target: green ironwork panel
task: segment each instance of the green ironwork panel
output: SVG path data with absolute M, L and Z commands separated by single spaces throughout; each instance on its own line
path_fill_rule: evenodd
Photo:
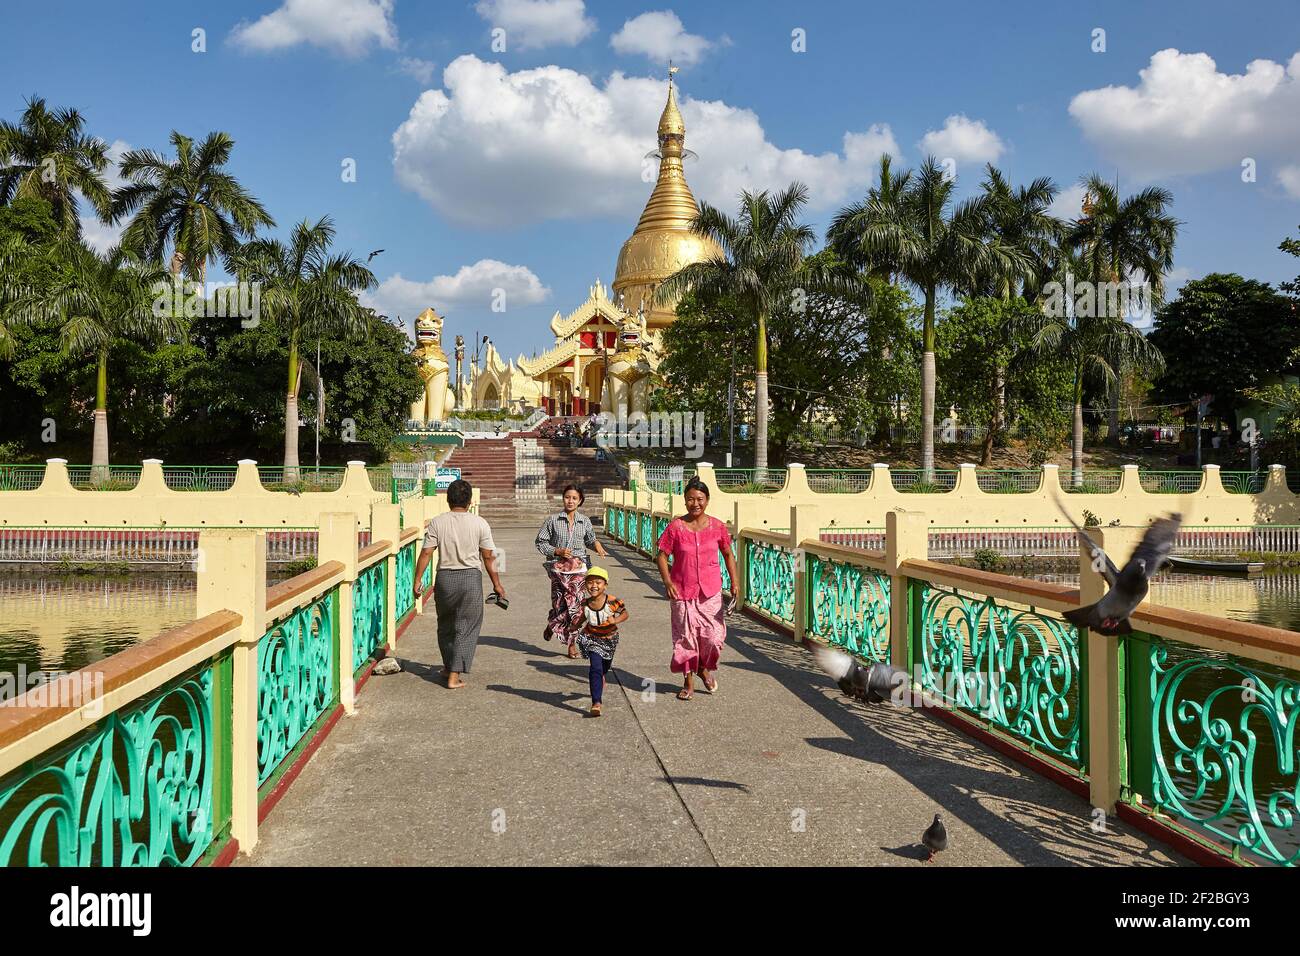
M 652 517 L 648 514 L 642 516 L 640 520 L 640 550 L 649 554 L 654 553 L 657 539 L 654 535 L 654 523 Z
M 1300 810 L 1300 743 L 1297 739 L 1297 725 L 1300 720 L 1300 675 L 1152 637 L 1148 643 L 1150 695 L 1149 721 L 1154 757 L 1150 786 L 1152 803 L 1160 810 L 1203 831 L 1226 844 L 1235 855 L 1244 852 L 1264 861 L 1290 866 L 1300 864 L 1300 830 L 1296 816 Z
M 45 465 L 6 465 L 0 465 L 0 491 L 17 490 L 34 490 L 40 486 L 44 478 Z
M 70 483 L 78 490 L 89 491 L 131 491 L 137 486 L 143 466 L 113 466 L 69 465 L 67 469 Z
M 413 591 L 415 583 L 414 572 L 419 541 L 398 549 L 396 557 L 395 582 L 396 595 L 395 600 L 396 621 L 401 622 L 413 608 L 415 599 Z
M 627 515 L 624 510 L 620 509 L 616 512 L 616 523 L 617 537 L 621 540 L 626 540 L 626 533 Z
M 1005 494 L 1018 494 L 1037 492 L 1042 480 L 1042 471 L 1037 469 L 977 469 L 976 475 L 978 487 L 986 493 Z
M 334 589 L 276 624 L 258 641 L 258 784 L 264 784 L 299 743 L 332 703 L 335 683 L 335 622 L 338 591 Z
M 1059 482 L 1066 493 L 1105 494 L 1117 492 L 1121 484 L 1123 472 L 1117 469 L 1091 469 L 1063 470 L 1059 474 Z
M 639 542 L 639 513 L 634 510 L 628 512 L 626 524 L 626 533 L 625 542 L 635 547 Z
M 237 468 L 230 466 L 202 466 L 164 465 L 162 469 L 166 486 L 170 489 L 184 491 L 224 491 L 232 487 L 237 474 Z
M 1001 606 L 994 598 L 926 584 L 923 589 L 919 647 L 920 678 L 923 689 L 956 709 L 967 711 L 1029 744 L 1031 749 L 1041 748 L 1077 768 L 1081 764 L 1078 630 L 1062 619 L 1037 610 Z
M 1139 477 L 1141 487 L 1149 493 L 1176 494 L 1195 493 L 1200 489 L 1203 476 L 1201 471 L 1141 471 Z
M 361 571 L 353 585 L 353 661 L 354 673 L 359 673 L 378 649 L 385 645 L 387 638 L 385 626 L 387 579 L 387 560 L 381 560 Z
M 658 543 L 667 529 L 671 519 L 661 516 L 654 519 L 654 544 L 652 550 L 652 554 L 656 552 Z
M 956 486 L 959 472 L 952 470 L 931 470 L 928 480 L 923 470 L 915 469 L 891 469 L 889 475 L 895 491 L 909 493 L 943 493 L 953 490 Z
M 732 584 L 725 560 L 720 560 L 720 567 L 722 583 L 722 590 L 729 593 L 732 591 Z M 731 540 L 730 551 L 734 562 L 736 558 L 736 543 L 734 537 Z
M 431 559 L 425 566 L 424 570 L 421 576 L 421 592 L 422 594 L 432 587 L 433 579 L 433 567 L 434 563 Z M 418 550 L 416 556 L 418 564 Z
M 890 578 L 882 571 L 809 555 L 806 566 L 809 590 L 808 635 L 844 649 L 857 656 L 885 663 L 890 662 Z
M 793 626 L 795 597 L 794 558 L 792 551 L 787 547 L 745 538 L 746 574 L 745 603 L 776 619 Z
M 1226 492 L 1238 494 L 1257 494 L 1263 491 L 1267 481 L 1267 473 L 1263 471 L 1220 471 L 1220 480 Z
M 214 837 L 213 802 L 213 668 L 210 664 L 155 691 L 146 701 L 105 717 L 86 733 L 0 781 L 0 865 L 138 867 L 194 864 L 202 855 Z
M 607 534 L 611 533 L 614 526 L 614 508 L 607 506 L 605 509 L 603 527 Z

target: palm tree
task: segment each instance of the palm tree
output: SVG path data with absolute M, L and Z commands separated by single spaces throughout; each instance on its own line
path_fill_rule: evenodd
M 1008 307 L 1014 298 L 1040 285 L 1056 246 L 1064 233 L 1064 224 L 1049 211 L 1058 190 L 1049 177 L 1041 177 L 1024 186 L 1013 188 L 1001 171 L 989 163 L 986 167 L 986 178 L 980 189 L 989 202 L 988 233 L 999 238 L 1004 245 L 1020 250 L 1027 262 L 1015 264 L 992 278 L 993 291 Z M 993 400 L 993 415 L 984 442 L 981 461 L 985 466 L 991 464 L 995 437 L 1005 426 L 1005 367 L 996 370 Z
M 1082 298 L 1085 308 L 1079 309 L 1071 298 L 1072 284 L 1067 282 L 1068 275 L 1079 275 L 1087 263 L 1063 246 L 1050 264 L 1051 281 L 1038 300 L 1031 329 L 1030 348 L 1037 353 L 1065 358 L 1073 372 L 1073 422 L 1071 455 L 1072 485 L 1077 488 L 1083 484 L 1083 390 L 1088 378 L 1100 379 L 1107 388 L 1118 379 L 1118 364 L 1158 371 L 1163 367 L 1163 357 L 1142 332 L 1117 315 L 1110 315 L 1105 308 L 1096 308 L 1095 299 Z
M 75 109 L 48 110 L 43 99 L 31 97 L 17 124 L 0 120 L 0 205 L 25 197 L 41 197 L 50 203 L 53 215 L 62 230 L 73 237 L 80 237 L 77 192 L 88 199 L 102 217 L 109 213 L 111 196 L 103 175 L 108 164 L 107 147 L 103 141 L 84 132 L 85 118 Z
M 707 302 L 730 298 L 758 324 L 755 346 L 755 468 L 760 482 L 768 463 L 768 419 L 767 324 L 774 310 L 788 306 L 801 289 L 804 296 L 820 293 L 842 293 L 858 288 L 856 283 L 805 257 L 816 236 L 811 228 L 797 219 L 808 198 L 808 189 L 798 181 L 779 193 L 744 191 L 739 198 L 739 217 L 734 219 L 704 202 L 692 226 L 694 233 L 714 240 L 722 254 L 684 267 L 661 283 L 655 294 L 656 304 L 667 305 L 691 290 Z
M 901 189 L 884 182 L 861 202 L 845 207 L 836 215 L 828 234 L 828 243 L 840 257 L 875 275 L 899 275 L 924 295 L 922 379 L 922 467 L 925 481 L 932 481 L 934 465 L 935 339 L 934 329 L 937 299 L 940 290 L 972 290 L 990 277 L 1026 267 L 1022 251 L 1004 244 L 998 236 L 986 236 L 991 201 L 985 195 L 954 204 L 955 181 L 931 155 L 915 174 L 903 174 Z M 889 171 L 882 162 L 882 173 Z
M 196 148 L 193 140 L 173 130 L 170 139 L 177 157 L 172 162 L 153 150 L 132 150 L 123 155 L 120 172 L 128 182 L 113 194 L 110 217 L 115 224 L 127 216 L 134 216 L 122 235 L 123 244 L 161 263 L 167 248 L 171 247 L 170 272 L 175 279 L 184 270 L 191 280 L 205 281 L 207 266 L 221 255 L 232 255 L 242 239 L 251 238 L 258 227 L 273 227 L 275 223 L 261 204 L 226 169 L 234 143 L 228 133 L 212 132 Z
M 156 308 L 160 285 L 166 285 L 166 272 L 117 245 L 101 255 L 80 241 L 67 240 L 52 249 L 55 264 L 49 284 L 38 290 L 31 287 L 6 288 L 12 273 L 0 272 L 0 299 L 11 299 L 10 311 L 15 320 L 30 323 L 59 321 L 63 347 L 67 354 L 94 358 L 97 371 L 91 477 L 96 481 L 106 478 L 109 461 L 107 406 L 108 360 L 113 347 L 124 340 L 149 345 L 185 336 L 184 321 L 169 309 Z
M 1150 287 L 1152 306 L 1161 305 L 1164 297 L 1164 276 L 1172 269 L 1173 253 L 1179 221 L 1167 212 L 1173 201 L 1171 191 L 1160 187 L 1150 187 L 1121 200 L 1117 187 L 1094 173 L 1081 180 L 1087 191 L 1083 216 L 1071 223 L 1066 241 L 1079 255 L 1084 267 L 1083 275 L 1097 287 L 1106 282 L 1119 283 L 1140 272 Z M 1115 378 L 1111 384 L 1108 437 L 1113 441 L 1118 440 L 1120 380 L 1125 368 L 1123 355 L 1113 355 Z M 1121 295 L 1118 317 L 1124 319 Z
M 303 220 L 294 227 L 288 245 L 276 239 L 257 239 L 244 244 L 230 257 L 229 265 L 240 280 L 260 284 L 260 316 L 280 325 L 289 337 L 289 355 L 285 412 L 284 481 L 297 481 L 298 455 L 298 393 L 301 379 L 300 350 L 305 339 L 321 335 L 357 335 L 367 327 L 367 311 L 358 303 L 356 292 L 376 286 L 375 275 L 350 254 L 328 255 L 336 230 L 328 215 L 313 224 Z

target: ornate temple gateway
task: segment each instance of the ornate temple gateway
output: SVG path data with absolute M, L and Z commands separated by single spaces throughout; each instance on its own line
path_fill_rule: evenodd
M 472 370 L 461 406 L 522 410 L 539 406 L 556 415 L 584 415 L 594 411 L 646 410 L 652 375 L 662 357 L 662 330 L 676 318 L 675 305 L 655 306 L 653 299 L 659 284 L 685 266 L 721 254 L 714 242 L 691 233 L 690 225 L 700 210 L 684 176 L 685 127 L 676 99 L 671 69 L 668 96 L 657 129 L 659 167 L 657 181 L 637 225 L 620 250 L 611 292 L 597 279 L 584 302 L 565 315 L 557 311 L 550 324 L 556 345 L 536 357 L 505 362 L 489 344 L 482 367 Z

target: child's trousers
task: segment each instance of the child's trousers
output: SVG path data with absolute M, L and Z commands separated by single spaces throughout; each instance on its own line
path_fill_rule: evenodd
M 592 704 L 601 704 L 602 700 L 605 677 L 612 663 L 611 659 L 605 658 L 595 651 L 591 651 L 588 656 L 590 661 L 589 678 Z

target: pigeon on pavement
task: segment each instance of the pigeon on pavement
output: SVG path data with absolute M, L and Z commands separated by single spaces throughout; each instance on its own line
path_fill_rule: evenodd
M 1066 514 L 1081 536 L 1090 545 L 1095 567 L 1107 581 L 1109 589 L 1097 603 L 1064 612 L 1066 619 L 1076 626 L 1109 636 L 1131 633 L 1132 628 L 1127 619 L 1148 594 L 1150 578 L 1159 572 L 1167 562 L 1181 524 L 1182 516 L 1178 513 L 1156 520 L 1146 531 L 1141 541 L 1123 568 L 1119 569 L 1090 535 Z
M 834 648 L 814 644 L 812 653 L 819 666 L 835 679 L 844 694 L 867 703 L 877 703 L 891 699 L 897 688 L 908 686 L 908 675 L 906 671 L 883 663 L 873 662 L 864 666 L 849 654 Z
M 932 861 L 936 853 L 944 851 L 948 848 L 948 837 L 946 829 L 938 813 L 936 813 L 932 822 L 922 835 L 921 842 L 929 852 L 927 862 Z

